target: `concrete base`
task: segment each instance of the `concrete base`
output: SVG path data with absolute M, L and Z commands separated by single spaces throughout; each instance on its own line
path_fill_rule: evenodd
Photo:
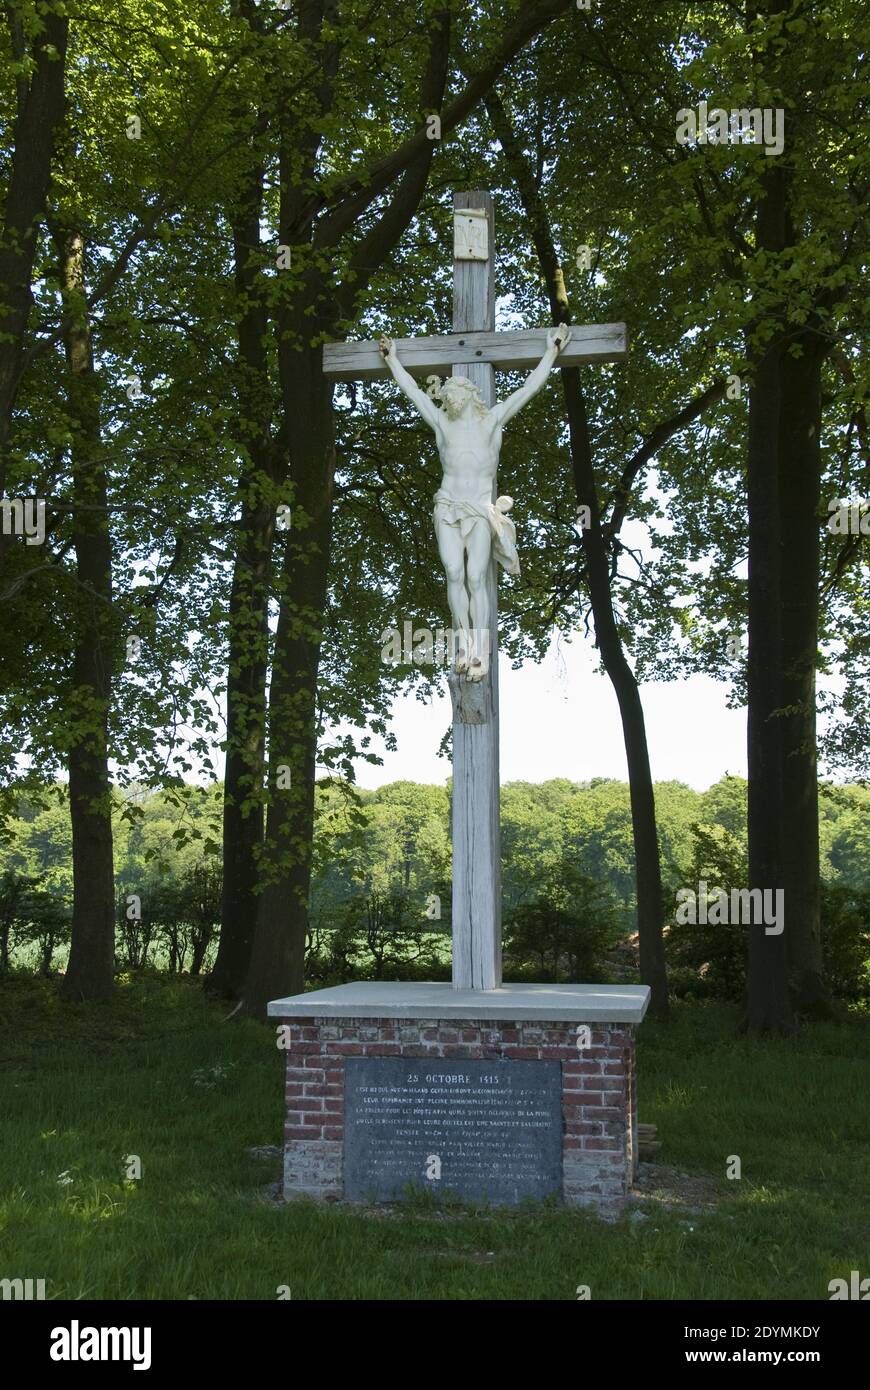
M 271 1001 L 268 1006 L 269 1017 L 288 1018 L 303 1016 L 373 1018 L 444 1018 L 459 1017 L 529 1019 L 640 1024 L 650 1001 L 650 987 L 565 984 L 508 984 L 492 991 L 460 990 L 447 983 L 356 982 Z
M 567 1205 L 589 1205 L 610 1216 L 621 1211 L 637 1165 L 637 1125 L 635 1031 L 649 1004 L 649 988 L 626 986 L 509 985 L 493 991 L 457 991 L 449 984 L 410 984 L 363 982 L 272 1001 L 268 1008 L 287 1054 L 284 1198 L 307 1196 L 322 1200 L 344 1198 L 343 1168 L 346 1058 L 353 1057 L 395 1057 L 419 1059 L 557 1061 L 561 1064 L 562 1196 Z

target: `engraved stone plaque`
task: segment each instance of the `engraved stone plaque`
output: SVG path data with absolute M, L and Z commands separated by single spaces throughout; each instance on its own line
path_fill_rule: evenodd
M 408 1188 L 449 1193 L 460 1198 L 510 1204 L 562 1193 L 561 1067 L 558 1061 L 467 1061 L 420 1058 L 348 1058 L 345 1077 L 344 1193 L 350 1200 L 396 1200 L 407 1195 Z

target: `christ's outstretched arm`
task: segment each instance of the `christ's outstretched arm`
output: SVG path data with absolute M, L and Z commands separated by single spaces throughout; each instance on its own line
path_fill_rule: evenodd
M 384 335 L 380 340 L 380 348 L 385 361 L 397 383 L 414 405 L 427 424 L 437 432 L 441 425 L 441 412 L 430 397 L 421 389 L 399 361 L 393 340 Z
M 570 329 L 563 323 L 556 328 L 549 329 L 547 337 L 548 345 L 537 367 L 531 372 L 522 386 L 493 408 L 492 412 L 501 426 L 519 412 L 523 407 L 543 386 L 558 354 L 570 339 Z

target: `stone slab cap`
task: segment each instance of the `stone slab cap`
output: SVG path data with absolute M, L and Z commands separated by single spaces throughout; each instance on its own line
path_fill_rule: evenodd
M 398 1018 L 540 1020 L 638 1024 L 643 1020 L 651 997 L 649 986 L 548 984 L 507 984 L 495 990 L 455 990 L 449 982 L 411 983 L 373 981 L 350 983 L 270 1001 L 267 1014 L 276 1018 L 309 1017 Z

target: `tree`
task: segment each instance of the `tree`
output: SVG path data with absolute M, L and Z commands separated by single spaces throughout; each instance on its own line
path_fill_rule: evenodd
M 345 331 L 361 309 L 370 284 L 412 222 L 425 190 L 435 146 L 422 123 L 390 152 L 373 158 L 369 152 L 337 179 L 325 175 L 321 127 L 335 120 L 344 91 L 344 69 L 331 81 L 336 33 L 325 12 L 317 10 L 303 35 L 328 77 L 317 92 L 314 129 L 307 111 L 302 135 L 291 127 L 286 109 L 281 134 L 279 240 L 292 248 L 303 269 L 278 304 L 279 366 L 284 417 L 295 429 L 290 465 L 294 495 L 293 529 L 285 539 L 279 584 L 281 595 L 269 700 L 266 830 L 259 868 L 257 925 L 244 996 L 244 1011 L 259 1016 L 274 993 L 301 989 L 310 877 L 318 723 L 317 694 L 332 535 L 335 450 L 332 387 L 321 371 L 320 343 Z M 446 98 L 451 54 L 450 12 L 426 16 L 415 37 L 420 66 L 400 88 L 402 99 L 417 112 L 439 110 L 442 138 L 459 124 L 528 41 L 568 8 L 567 0 L 539 0 L 523 9 L 504 32 L 485 25 L 481 43 L 491 42 L 458 95 Z
M 79 590 L 78 623 L 66 708 L 69 725 L 68 758 L 74 889 L 70 956 L 64 980 L 64 993 L 71 999 L 107 999 L 113 988 L 115 923 L 111 800 L 108 755 L 113 646 L 112 615 L 112 550 L 107 507 L 108 487 L 99 417 L 99 395 L 86 302 L 83 237 L 76 227 L 55 227 L 64 322 L 73 483 L 73 541 Z
M 618 936 L 617 920 L 612 901 L 599 883 L 578 871 L 572 859 L 565 856 L 546 877 L 532 900 L 515 907 L 506 920 L 506 958 L 510 969 L 527 967 L 530 961 L 534 962 L 536 976 L 545 980 L 592 981 L 601 976 L 603 958 L 608 948 L 614 945 Z
M 40 227 L 45 217 L 56 135 L 63 111 L 65 67 L 69 25 L 64 5 L 57 0 L 39 6 L 14 0 L 5 8 L 9 27 L 10 70 L 15 80 L 15 110 L 0 242 L 0 494 L 5 494 L 13 413 L 24 368 L 28 321 L 33 298 L 31 288 Z M 9 540 L 0 536 L 0 557 Z

